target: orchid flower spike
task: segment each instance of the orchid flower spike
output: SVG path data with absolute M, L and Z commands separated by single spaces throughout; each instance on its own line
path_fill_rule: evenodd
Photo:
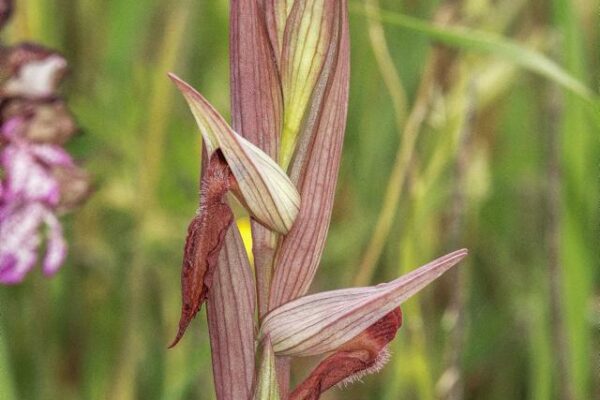
M 347 0 L 231 0 L 230 22 L 231 126 L 202 95 L 175 75 L 170 77 L 186 100 L 202 135 L 204 150 L 199 209 L 189 226 L 184 252 L 182 274 L 182 306 L 178 333 L 171 347 L 177 343 L 205 300 L 211 344 L 215 387 L 218 400 L 317 400 L 328 388 L 355 380 L 368 373 L 378 371 L 388 358 L 388 347 L 402 324 L 401 304 L 467 256 L 465 249 L 450 253 L 390 282 L 375 286 L 337 290 L 307 295 L 321 260 L 331 216 L 347 115 L 349 78 L 349 38 Z M 232 193 L 248 211 L 251 218 L 253 267 L 249 263 L 226 193 Z M 289 390 L 290 364 L 295 357 L 323 356 L 321 361 L 294 390 Z
M 230 190 L 245 205 L 252 216 L 269 228 L 283 234 L 289 232 L 299 211 L 300 197 L 295 187 L 283 170 L 267 154 L 232 130 L 214 108 L 193 88 L 172 74 L 170 76 L 184 96 L 195 118 L 203 138 L 209 160 L 202 178 L 199 211 L 189 226 L 182 272 L 182 311 L 178 334 L 170 348 L 180 340 L 191 320 L 199 310 L 210 288 L 218 255 L 228 228 L 233 220 L 233 213 L 224 197 Z

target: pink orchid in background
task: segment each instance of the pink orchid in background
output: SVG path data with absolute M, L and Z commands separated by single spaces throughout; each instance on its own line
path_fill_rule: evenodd
M 0 165 L 4 172 L 4 177 L 0 183 L 0 236 L 2 240 L 0 246 L 0 282 L 6 284 L 19 283 L 37 262 L 37 253 L 41 240 L 40 228 L 45 224 L 48 229 L 47 248 L 43 263 L 43 270 L 46 275 L 51 275 L 56 272 L 66 256 L 66 244 L 62 234 L 62 229 L 54 212 L 60 201 L 60 186 L 58 181 L 52 174 L 53 167 L 75 168 L 71 158 L 63 149 L 56 145 L 31 143 L 21 136 L 24 126 L 24 119 L 14 118 L 4 123 L 0 132 L 4 145 L 0 153 Z
M 3 239 L 0 245 L 0 283 L 7 284 L 20 283 L 37 262 L 37 254 L 41 241 L 40 228 L 45 225 L 48 231 L 47 236 L 46 252 L 43 262 L 43 271 L 45 275 L 50 276 L 56 272 L 64 260 L 66 253 L 66 245 L 59 222 L 52 210 L 41 203 L 10 203 L 0 208 L 0 218 L 2 222 L 0 229 L 0 235 Z
M 0 283 L 13 284 L 21 282 L 37 262 L 39 248 L 45 231 L 46 243 L 42 266 L 45 275 L 50 276 L 57 271 L 65 259 L 67 248 L 57 213 L 71 209 L 84 200 L 89 192 L 89 176 L 75 164 L 72 158 L 61 145 L 75 132 L 76 128 L 62 101 L 57 95 L 57 87 L 66 69 L 66 60 L 56 53 L 33 44 L 23 44 L 13 47 L 0 47 L 0 165 L 2 173 L 0 177 Z M 4 0 L 0 2 L 0 28 L 7 19 L 12 9 L 12 2 Z
M 216 393 L 219 400 L 318 399 L 324 390 L 379 370 L 388 358 L 387 346 L 401 326 L 402 316 L 399 306 L 466 256 L 466 249 L 453 252 L 393 281 L 371 287 L 353 288 L 306 295 L 319 265 L 330 221 L 346 120 L 349 78 L 349 38 L 346 0 L 231 0 L 230 58 L 232 126 L 195 89 L 175 76 L 170 76 L 186 99 L 202 135 L 204 147 L 199 211 L 188 228 L 182 272 L 182 307 L 178 333 L 173 345 L 179 341 L 192 319 L 206 300 Z M 254 267 L 250 264 L 226 196 L 229 191 L 247 209 L 252 221 L 252 248 Z M 293 358 L 317 355 L 325 357 L 293 391 L 289 389 L 290 364 Z

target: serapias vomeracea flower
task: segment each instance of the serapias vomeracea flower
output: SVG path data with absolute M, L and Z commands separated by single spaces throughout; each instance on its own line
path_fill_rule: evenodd
M 204 149 L 199 211 L 190 224 L 184 252 L 182 276 L 182 309 L 177 342 L 206 299 L 215 386 L 218 400 L 314 400 L 331 387 L 379 370 L 388 358 L 387 346 L 403 323 L 400 305 L 466 256 L 466 249 L 453 252 L 390 282 L 371 287 L 353 288 L 306 295 L 319 265 L 330 221 L 347 114 L 349 77 L 349 40 L 347 0 L 231 0 L 230 58 L 232 123 L 231 127 L 199 93 L 175 76 L 170 75 L 186 99 L 202 134 Z M 253 269 L 246 254 L 226 193 L 232 193 L 246 208 L 251 216 Z M 289 390 L 289 367 L 294 357 L 323 355 L 321 362 L 294 390 Z
M 76 127 L 63 102 L 57 94 L 58 85 L 66 69 L 66 62 L 63 57 L 56 53 L 34 44 L 23 44 L 13 47 L 0 47 L 0 165 L 1 169 L 0 182 L 0 284 L 20 283 L 37 262 L 39 249 L 45 232 L 46 242 L 46 252 L 41 264 L 44 274 L 50 276 L 58 270 L 65 258 L 67 247 L 57 214 L 71 209 L 81 203 L 89 192 L 89 176 L 74 161 L 62 146 L 75 132 Z M 12 11 L 12 2 L 0 0 L 0 28 Z
M 261 150 L 232 130 L 212 106 L 195 90 L 172 74 L 172 78 L 187 100 L 200 128 L 209 160 L 202 176 L 199 213 L 192 221 L 188 229 L 182 273 L 182 314 L 178 333 L 171 347 L 180 340 L 191 320 L 199 310 L 207 295 L 211 285 L 217 259 L 227 231 L 233 220 L 233 214 L 223 197 L 230 191 L 245 205 L 255 218 L 269 228 L 284 234 L 289 231 L 298 212 L 300 199 L 297 191 L 283 170 Z
M 319 363 L 305 380 L 294 389 L 290 396 L 290 400 L 307 400 L 318 399 L 323 392 L 335 386 L 341 386 L 352 383 L 369 374 L 378 372 L 385 364 L 391 356 L 387 346 L 394 338 L 402 322 L 402 313 L 399 306 L 357 336 L 342 345 L 332 354 Z

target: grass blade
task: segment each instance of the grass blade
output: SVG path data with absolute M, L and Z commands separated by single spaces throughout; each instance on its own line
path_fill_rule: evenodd
M 584 99 L 591 102 L 596 95 L 579 80 L 567 71 L 544 55 L 522 46 L 516 42 L 504 37 L 488 32 L 462 27 L 441 27 L 410 16 L 380 9 L 378 13 L 366 11 L 361 6 L 352 6 L 351 11 L 361 14 L 365 14 L 372 18 L 379 18 L 382 22 L 424 34 L 438 42 L 465 50 L 489 53 L 499 56 L 511 61 L 528 70 L 553 81 Z

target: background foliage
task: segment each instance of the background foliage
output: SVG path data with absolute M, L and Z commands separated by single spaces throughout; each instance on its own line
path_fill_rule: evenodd
M 598 265 L 598 174 L 600 118 L 595 90 L 600 79 L 598 3 L 593 0 L 467 0 L 463 1 L 359 0 L 351 2 L 352 70 L 349 119 L 335 209 L 326 251 L 313 290 L 388 280 L 456 247 L 468 247 L 472 254 L 462 266 L 404 307 L 405 323 L 392 347 L 394 357 L 382 372 L 345 391 L 332 391 L 326 399 L 458 399 L 463 389 L 465 399 L 600 399 L 600 271 Z M 53 280 L 45 280 L 37 270 L 19 287 L 0 288 L 0 399 L 212 399 L 209 343 L 203 314 L 177 349 L 165 351 L 175 332 L 180 306 L 179 281 L 181 256 L 186 226 L 196 208 L 200 140 L 186 107 L 165 75 L 173 70 L 196 86 L 226 115 L 228 108 L 228 1 L 21 0 L 3 41 L 33 40 L 63 51 L 73 68 L 64 91 L 83 131 L 69 146 L 96 177 L 96 193 L 82 210 L 66 218 L 71 245 L 68 263 Z M 295 368 L 295 380 L 305 375 L 309 359 Z M 378 5 L 391 13 L 377 14 Z

